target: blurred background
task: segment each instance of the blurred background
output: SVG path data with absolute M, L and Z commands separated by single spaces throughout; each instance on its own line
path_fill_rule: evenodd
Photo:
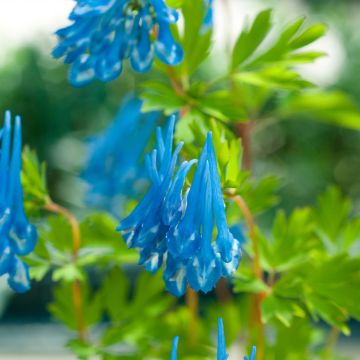
M 84 211 L 83 198 L 87 186 L 79 179 L 85 156 L 85 139 L 103 129 L 114 117 L 121 100 L 126 93 L 137 88 L 137 84 L 145 78 L 125 70 L 120 78 L 109 84 L 95 83 L 81 89 L 72 88 L 67 81 L 67 66 L 51 57 L 50 52 L 57 39 L 52 35 L 55 30 L 68 24 L 67 16 L 74 4 L 72 0 L 13 0 L 0 2 L 0 112 L 9 109 L 23 117 L 24 131 L 24 142 L 37 151 L 40 159 L 47 162 L 49 187 L 54 200 L 79 212 Z M 255 174 L 274 173 L 282 178 L 280 207 L 288 209 L 298 205 L 313 204 L 317 194 L 333 183 L 354 200 L 356 209 L 360 209 L 360 133 L 342 128 L 298 119 L 293 121 L 281 122 L 256 133 L 253 141 Z M 210 74 L 224 64 L 224 45 L 228 40 L 233 41 L 247 16 L 252 17 L 258 10 L 270 7 L 275 9 L 274 21 L 280 25 L 304 14 L 312 20 L 325 22 L 329 28 L 328 34 L 316 44 L 316 48 L 327 52 L 329 56 L 301 70 L 308 79 L 324 87 L 345 90 L 360 106 L 360 30 L 360 2 L 356 0 L 289 0 L 285 1 L 235 0 L 229 1 L 232 10 L 228 13 L 221 0 L 215 0 L 215 35 L 217 43 L 213 57 L 205 69 Z M 36 285 L 30 293 L 21 296 L 12 294 L 2 282 L 0 283 L 0 359 L 42 358 L 51 359 L 72 357 L 62 348 L 67 336 L 62 327 L 50 322 L 45 305 L 51 294 L 46 284 Z M 343 339 L 339 345 L 343 354 L 354 353 L 354 359 L 360 359 L 360 333 L 355 323 L 353 327 L 354 335 L 353 340 Z

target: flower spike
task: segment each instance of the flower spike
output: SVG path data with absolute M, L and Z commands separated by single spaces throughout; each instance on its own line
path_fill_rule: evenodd
M 164 264 L 163 277 L 167 290 L 176 296 L 182 296 L 185 292 L 188 285 L 196 291 L 210 292 L 222 276 L 230 276 L 238 267 L 241 255 L 240 242 L 234 238 L 228 227 L 226 220 L 225 208 L 217 166 L 215 151 L 213 146 L 211 132 L 207 137 L 198 162 L 195 160 L 185 161 L 175 170 L 182 142 L 172 151 L 175 118 L 171 117 L 164 139 L 160 127 L 156 132 L 156 148 L 146 156 L 146 165 L 152 184 L 149 190 L 130 215 L 119 223 L 118 228 L 129 248 L 138 248 L 140 253 L 140 262 L 149 272 L 155 272 Z M 188 172 L 197 163 L 192 183 L 189 189 L 184 190 L 185 182 Z M 212 239 L 216 224 L 217 235 L 215 240 Z
M 30 289 L 30 279 L 28 266 L 18 256 L 28 255 L 34 249 L 38 237 L 36 229 L 33 225 L 29 223 L 24 211 L 23 198 L 23 194 L 20 175 L 21 175 L 21 119 L 17 116 L 15 119 L 15 124 L 13 134 L 13 140 L 11 145 L 11 135 L 12 127 L 11 114 L 7 111 L 5 114 L 5 119 L 3 128 L 1 132 L 0 144 L 0 249 L 0 276 L 8 273 L 8 283 L 12 289 L 19 293 L 24 292 Z

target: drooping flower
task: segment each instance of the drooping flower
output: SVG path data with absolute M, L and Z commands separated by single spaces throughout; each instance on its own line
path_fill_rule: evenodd
M 178 199 L 178 196 L 181 191 L 187 173 L 195 161 L 183 163 L 174 176 L 173 176 L 177 162 L 178 155 L 184 143 L 180 143 L 173 153 L 172 148 L 175 117 L 171 117 L 164 141 L 160 128 L 157 129 L 157 142 L 156 147 L 152 152 L 146 156 L 146 162 L 148 171 L 152 184 L 147 193 L 128 217 L 122 220 L 118 228 L 121 232 L 126 243 L 129 248 L 138 248 L 140 251 L 140 264 L 144 265 L 147 270 L 151 272 L 155 272 L 161 267 L 164 255 L 167 250 L 166 235 L 171 224 L 177 221 L 178 215 L 182 208 L 182 198 Z M 167 217 L 162 216 L 165 208 L 167 211 Z
M 221 276 L 230 276 L 238 267 L 241 253 L 240 242 L 234 238 L 229 229 L 227 224 L 224 204 L 211 132 L 209 133 L 200 157 L 191 187 L 183 207 L 183 214 L 180 220 L 171 226 L 167 234 L 168 246 L 168 254 L 165 271 L 163 276 L 167 289 L 172 293 L 179 296 L 185 292 L 187 285 L 198 291 L 208 292 L 214 287 Z M 217 235 L 215 241 L 212 240 L 215 226 L 217 230 Z
M 136 98 L 129 98 L 123 102 L 113 123 L 106 129 L 98 135 L 91 138 L 89 142 L 88 155 L 85 168 L 82 174 L 82 178 L 89 184 L 89 189 L 86 194 L 86 203 L 91 206 L 107 210 L 115 215 L 121 214 L 124 199 L 130 197 L 135 197 L 144 187 L 148 180 L 144 166 L 141 160 L 142 155 L 152 133 L 160 114 L 157 112 L 141 113 L 142 101 Z
M 12 137 L 12 124 L 10 112 L 6 112 L 5 115 L 4 125 L 2 129 L 0 139 L 1 143 L 0 162 L 0 276 L 8 273 L 8 282 L 11 288 L 18 292 L 24 292 L 30 289 L 30 281 L 28 267 L 19 257 L 28 254 L 33 251 L 37 240 L 37 232 L 35 227 L 28 222 L 24 209 L 23 202 L 23 195 L 20 176 L 21 176 L 21 120 L 18 115 L 15 119 L 15 125 Z
M 168 291 L 177 296 L 183 295 L 188 285 L 196 291 L 208 292 L 214 287 L 221 276 L 229 276 L 235 271 L 239 264 L 241 251 L 239 241 L 233 237 L 226 222 L 225 205 L 223 200 L 215 153 L 212 141 L 211 133 L 209 133 L 198 163 L 190 189 L 184 190 L 185 179 L 190 169 L 196 161 L 185 161 L 175 170 L 182 143 L 172 152 L 174 121 L 173 119 L 168 127 L 165 142 L 162 136 L 161 130 L 157 128 L 157 145 L 155 150 L 145 158 L 152 184 L 148 192 L 129 216 L 121 222 L 118 228 L 121 232 L 128 247 L 140 249 L 140 262 L 148 271 L 155 272 L 164 264 L 163 278 Z M 213 235 L 215 228 L 217 235 L 213 241 Z
M 163 62 L 169 65 L 177 65 L 182 61 L 183 52 L 180 46 L 174 39 L 171 33 L 170 25 L 176 23 L 178 19 L 177 11 L 167 6 L 164 0 L 75 0 L 77 3 L 69 17 L 73 24 L 56 32 L 60 42 L 53 51 L 53 55 L 57 58 L 65 56 L 64 62 L 71 65 L 69 80 L 73 85 L 78 86 L 86 85 L 96 78 L 104 82 L 111 81 L 120 75 L 123 67 L 123 60 L 128 59 L 133 69 L 137 72 L 143 73 L 151 68 L 155 55 Z
M 226 345 L 224 329 L 223 322 L 221 318 L 219 318 L 218 321 L 218 335 L 217 356 L 217 360 L 227 360 L 228 358 L 228 354 L 226 350 Z M 173 340 L 170 360 L 177 360 L 177 352 L 178 348 L 179 338 L 177 335 Z M 253 345 L 251 354 L 249 359 L 246 355 L 243 360 L 256 360 L 256 347 L 254 346 Z

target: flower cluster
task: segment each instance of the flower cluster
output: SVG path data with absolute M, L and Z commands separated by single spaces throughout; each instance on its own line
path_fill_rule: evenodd
M 217 356 L 217 360 L 226 360 L 228 359 L 228 355 L 226 351 L 226 344 L 224 330 L 223 322 L 221 318 L 219 318 L 218 323 L 218 341 Z M 179 338 L 177 335 L 173 340 L 171 353 L 170 360 L 177 360 L 177 352 L 178 348 Z M 256 348 L 254 345 L 249 359 L 246 355 L 243 360 L 256 360 Z
M 114 121 L 111 125 L 100 134 L 89 139 L 88 156 L 85 169 L 82 174 L 82 178 L 89 184 L 89 189 L 86 194 L 86 203 L 91 206 L 107 210 L 115 215 L 121 214 L 123 202 L 125 198 L 137 196 L 143 189 L 148 180 L 146 174 L 145 168 L 141 162 L 141 158 L 145 148 L 154 129 L 159 116 L 159 112 L 141 113 L 142 101 L 136 98 L 129 98 L 122 104 Z
M 196 291 L 208 292 L 213 288 L 221 276 L 229 276 L 237 269 L 240 259 L 240 242 L 234 238 L 227 225 L 225 209 L 211 132 L 209 133 L 198 162 L 191 187 L 183 192 L 186 176 L 197 160 L 185 161 L 175 170 L 179 153 L 183 144 L 181 143 L 172 152 L 173 135 L 175 120 L 171 118 L 164 141 L 160 127 L 157 131 L 157 147 L 145 158 L 152 185 L 148 192 L 129 216 L 121 222 L 118 228 L 121 232 L 129 248 L 138 248 L 140 252 L 140 262 L 149 272 L 155 272 L 165 263 L 163 276 L 168 291 L 177 296 L 183 295 L 188 285 Z M 213 232 L 216 227 L 216 238 L 213 242 Z
M 154 59 L 154 53 L 164 63 L 170 65 L 177 65 L 182 61 L 183 53 L 181 46 L 174 39 L 171 32 L 170 25 L 177 22 L 178 18 L 177 11 L 168 7 L 163 0 L 76 0 L 76 5 L 69 17 L 73 24 L 56 32 L 60 42 L 53 51 L 53 55 L 57 58 L 65 56 L 64 63 L 72 64 L 69 77 L 70 82 L 76 86 L 81 86 L 89 83 L 96 78 L 104 82 L 110 81 L 118 77 L 122 70 L 124 59 L 129 59 L 131 65 L 134 70 L 141 73 L 148 71 L 151 67 Z
M 15 119 L 15 124 L 13 134 L 13 139 L 11 142 L 12 132 L 11 113 L 6 111 L 4 125 L 0 132 L 0 207 L 0 276 L 8 273 L 8 282 L 11 288 L 18 292 L 26 292 L 30 287 L 30 283 L 28 267 L 19 257 L 28 254 L 34 249 L 37 239 L 37 232 L 35 227 L 29 223 L 25 214 L 23 204 L 23 195 L 20 176 L 21 174 L 21 149 L 22 145 L 21 134 L 21 119 L 17 116 Z

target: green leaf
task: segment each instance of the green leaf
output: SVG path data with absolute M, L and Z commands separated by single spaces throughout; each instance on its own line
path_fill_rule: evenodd
M 183 0 L 182 10 L 184 18 L 184 34 L 180 41 L 184 51 L 184 59 L 180 67 L 185 74 L 191 75 L 208 56 L 209 54 L 211 43 L 211 31 L 203 32 L 202 29 L 206 8 L 202 0 Z
M 142 84 L 144 90 L 141 95 L 141 97 L 144 102 L 142 107 L 142 111 L 146 112 L 158 110 L 163 111 L 167 116 L 177 111 L 186 105 L 186 101 L 183 97 L 176 93 L 173 87 L 166 83 L 158 81 L 149 81 Z
M 279 66 L 280 67 L 268 67 L 261 69 L 258 71 L 241 72 L 235 75 L 234 74 L 234 79 L 239 82 L 270 89 L 279 89 L 296 90 L 313 86 L 313 84 L 307 81 L 302 79 L 300 75 L 296 72 Z
M 292 40 L 290 41 L 289 46 L 291 49 L 298 49 L 303 47 L 312 43 L 318 39 L 324 36 L 327 30 L 327 27 L 323 24 L 315 24 L 311 26 L 310 26 L 299 35 Z
M 244 267 L 240 267 L 238 271 L 237 271 L 233 280 L 234 286 L 234 292 L 239 293 L 251 293 L 255 294 L 268 292 L 270 290 L 266 283 L 262 280 L 258 279 L 254 273 L 248 269 Z
M 66 345 L 67 349 L 68 348 L 77 355 L 79 359 L 87 359 L 90 357 L 94 356 L 99 355 L 99 354 L 98 350 L 94 347 L 94 345 L 84 341 L 85 340 L 77 339 L 71 339 Z
M 84 280 L 84 274 L 82 270 L 77 266 L 74 264 L 69 263 L 71 264 L 66 264 L 65 266 L 57 268 L 53 273 L 52 278 L 53 281 L 58 281 L 73 282 L 77 280 L 81 280 L 80 281 Z
M 256 17 L 252 24 L 250 28 L 246 27 L 243 29 L 238 38 L 235 45 L 232 56 L 232 69 L 236 68 L 249 58 L 259 46 L 265 38 L 269 32 L 271 28 L 271 18 L 272 10 L 268 9 L 260 12 Z
M 68 327 L 73 330 L 77 330 L 77 314 L 75 309 L 72 284 L 65 282 L 61 282 L 54 290 L 54 301 L 48 306 L 49 310 L 53 317 L 65 324 Z M 80 288 L 82 304 L 82 310 L 84 317 L 84 322 L 86 327 L 96 324 L 100 321 L 102 313 L 102 300 L 100 294 L 93 294 L 90 289 L 88 282 L 85 281 L 81 283 Z
M 277 192 L 279 188 L 279 179 L 275 176 L 266 176 L 259 179 L 255 179 L 250 177 L 246 177 L 242 179 L 242 181 L 237 183 L 236 193 L 242 196 L 253 214 L 258 214 L 272 207 L 278 203 L 279 199 L 277 195 Z
M 30 272 L 30 278 L 35 280 L 39 282 L 40 281 L 42 280 L 50 269 L 50 267 L 48 264 L 44 263 L 44 264 L 35 265 L 31 265 L 29 270 Z
M 322 194 L 318 197 L 318 204 L 313 211 L 313 215 L 317 223 L 317 233 L 327 250 L 332 253 L 348 251 L 354 241 L 358 239 L 360 235 L 360 219 L 358 218 L 350 219 L 351 205 L 350 199 L 343 197 L 339 189 L 333 186 L 328 188 L 326 192 Z
M 271 319 L 275 318 L 279 320 L 283 324 L 287 327 L 290 327 L 294 314 L 293 308 L 295 303 L 291 300 L 279 298 L 273 295 L 267 296 L 261 305 L 261 309 L 262 319 L 264 323 L 268 323 Z
M 352 100 L 344 93 L 337 91 L 318 91 L 316 92 L 306 92 L 292 96 L 279 108 L 278 116 L 285 118 L 297 114 L 309 118 L 313 120 L 358 130 L 360 129 L 360 110 Z
M 299 30 L 306 20 L 302 17 L 289 24 L 281 33 L 277 41 L 260 55 L 258 57 L 251 61 L 252 62 L 246 66 L 253 67 L 269 63 L 277 62 L 282 60 L 289 50 L 289 43 L 291 40 Z
M 26 146 L 23 151 L 22 158 L 22 175 L 21 177 L 24 195 L 24 199 L 25 207 L 28 211 L 32 212 L 41 210 L 45 204 L 46 200 L 48 196 L 48 192 L 46 182 L 46 168 L 45 163 L 40 163 L 37 157 L 36 152 L 31 150 Z
M 287 218 L 284 212 L 280 211 L 277 214 L 273 225 L 271 238 L 262 236 L 259 237 L 260 241 L 260 253 L 265 266 L 269 271 L 276 272 L 282 272 L 291 270 L 306 262 L 313 251 L 319 247 L 318 242 L 313 232 L 314 228 L 314 224 L 311 215 L 311 211 L 308 207 L 303 209 L 295 209 L 291 215 Z
M 104 307 L 109 315 L 113 321 L 118 321 L 122 320 L 127 317 L 127 303 L 129 294 L 130 286 L 129 281 L 123 271 L 119 267 L 115 267 L 109 272 L 103 281 L 101 290 L 103 298 L 103 303 Z

